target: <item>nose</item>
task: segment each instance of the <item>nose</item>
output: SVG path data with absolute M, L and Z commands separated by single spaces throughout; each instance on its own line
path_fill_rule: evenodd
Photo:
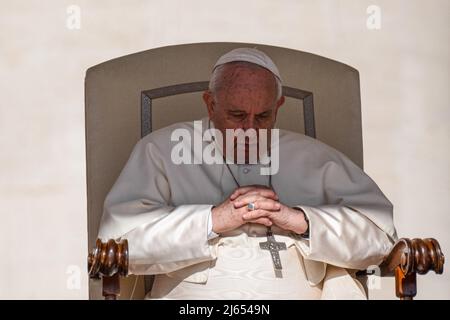
M 246 119 L 244 123 L 243 124 L 243 129 L 246 130 L 251 128 L 256 129 L 256 124 L 255 117 L 253 115 L 249 115 Z

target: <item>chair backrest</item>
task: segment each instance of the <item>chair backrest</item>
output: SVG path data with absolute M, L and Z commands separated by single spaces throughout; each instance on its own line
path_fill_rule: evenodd
M 94 246 L 102 213 L 104 200 L 126 162 L 134 145 L 141 137 L 149 132 L 176 122 L 196 120 L 207 115 L 201 96 L 201 91 L 206 88 L 212 68 L 219 56 L 237 47 L 255 47 L 267 53 L 277 65 L 283 79 L 283 92 L 287 96 L 285 105 L 279 111 L 277 127 L 308 134 L 341 151 L 362 168 L 363 162 L 359 76 L 358 71 L 345 64 L 312 54 L 291 49 L 257 44 L 239 43 L 197 43 L 157 48 L 125 56 L 96 65 L 87 70 L 85 82 L 85 103 L 88 221 L 88 233 L 89 249 Z M 99 286 L 90 281 L 90 297 L 98 297 Z

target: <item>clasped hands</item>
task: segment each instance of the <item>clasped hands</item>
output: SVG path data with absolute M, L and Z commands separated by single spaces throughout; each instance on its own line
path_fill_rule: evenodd
M 212 230 L 218 234 L 233 230 L 247 223 L 255 223 L 267 226 L 271 226 L 275 225 L 282 229 L 300 234 L 306 232 L 308 227 L 303 211 L 289 207 L 281 203 L 277 194 L 271 189 L 264 186 L 253 185 L 237 188 L 224 202 L 212 209 Z M 254 210 L 249 211 L 248 206 L 249 202 L 254 204 Z

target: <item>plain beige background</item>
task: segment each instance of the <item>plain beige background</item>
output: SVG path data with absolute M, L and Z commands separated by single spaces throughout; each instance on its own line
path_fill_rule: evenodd
M 361 82 L 365 171 L 374 179 L 394 204 L 396 225 L 400 236 L 413 237 L 435 237 L 440 241 L 444 253 L 450 252 L 449 99 L 449 32 L 450 6 L 448 1 L 397 0 L 261 1 L 120 1 L 116 0 L 90 1 L 12 1 L 0 0 L 0 210 L 1 214 L 0 235 L 3 244 L 0 263 L 0 298 L 63 299 L 84 299 L 88 297 L 86 267 L 87 242 L 84 131 L 84 74 L 88 67 L 112 58 L 160 46 L 184 43 L 218 41 L 262 43 L 292 48 L 325 56 L 348 64 L 359 70 Z M 446 272 L 442 277 L 431 274 L 418 279 L 419 299 L 450 299 L 450 274 Z M 81 8 L 81 29 L 67 29 L 67 9 L 72 4 Z M 393 279 L 383 280 L 380 287 L 371 291 L 371 298 L 394 298 Z M 371 4 L 381 8 L 381 29 L 369 30 L 366 25 L 369 15 L 366 11 Z

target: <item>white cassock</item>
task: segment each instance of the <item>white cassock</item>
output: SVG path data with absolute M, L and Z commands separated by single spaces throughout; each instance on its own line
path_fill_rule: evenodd
M 208 225 L 212 206 L 222 203 L 236 188 L 236 183 L 225 164 L 209 164 L 175 165 L 170 158 L 172 149 L 179 141 L 170 141 L 174 128 L 186 128 L 192 135 L 194 130 L 193 121 L 173 125 L 151 133 L 137 143 L 127 163 L 105 201 L 99 236 L 104 240 L 111 238 L 127 238 L 129 243 L 129 272 L 137 275 L 148 274 L 157 275 L 149 298 L 205 299 L 366 299 L 362 285 L 354 277 L 354 271 L 378 264 L 389 251 L 397 237 L 393 222 L 392 205 L 376 185 L 363 171 L 340 152 L 316 140 L 301 134 L 280 130 L 279 143 L 279 172 L 272 176 L 272 186 L 284 205 L 302 208 L 310 222 L 309 240 L 275 227 L 272 228 L 276 241 L 286 243 L 287 249 L 279 252 L 283 268 L 281 275 L 275 273 L 270 252 L 260 249 L 259 243 L 266 241 L 266 227 L 255 224 L 246 224 L 237 229 L 208 240 Z M 268 176 L 260 175 L 260 165 L 230 165 L 231 170 L 241 186 L 257 184 L 268 185 Z M 202 130 L 208 129 L 208 119 L 202 119 Z M 194 133 L 202 138 L 203 131 Z

